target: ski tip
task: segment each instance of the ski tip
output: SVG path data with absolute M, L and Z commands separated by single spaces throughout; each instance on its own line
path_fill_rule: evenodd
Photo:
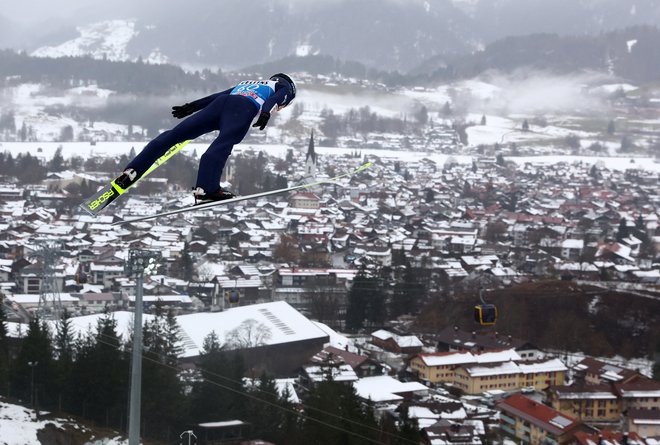
M 365 163 L 356 169 L 355 172 L 356 173 L 360 172 L 374 165 L 374 163 L 370 161 Z
M 79 204 L 79 208 L 83 211 L 84 214 L 89 216 L 96 217 L 97 215 L 97 214 L 89 210 L 89 208 L 83 203 L 84 204 Z

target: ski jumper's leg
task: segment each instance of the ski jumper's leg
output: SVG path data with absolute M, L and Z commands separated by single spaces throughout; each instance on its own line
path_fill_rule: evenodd
M 229 95 L 226 100 L 225 105 L 220 114 L 219 136 L 212 142 L 206 152 L 201 156 L 196 186 L 201 188 L 207 193 L 212 193 L 218 190 L 221 175 L 227 160 L 232 151 L 234 145 L 242 141 L 249 130 L 253 119 L 257 115 L 258 108 L 246 97 Z
M 144 148 L 126 167 L 135 169 L 138 178 L 142 176 L 146 170 L 171 147 L 178 143 L 188 140 L 194 139 L 204 134 L 218 129 L 219 114 L 223 107 L 224 99 L 228 96 L 220 96 L 206 107 L 182 121 L 172 129 L 163 132 L 147 144 Z

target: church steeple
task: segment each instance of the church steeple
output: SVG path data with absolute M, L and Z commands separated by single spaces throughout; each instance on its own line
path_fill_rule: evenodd
M 306 156 L 306 161 L 305 172 L 306 176 L 314 178 L 316 174 L 317 160 L 317 155 L 314 149 L 314 135 L 312 130 L 309 142 L 308 149 Z

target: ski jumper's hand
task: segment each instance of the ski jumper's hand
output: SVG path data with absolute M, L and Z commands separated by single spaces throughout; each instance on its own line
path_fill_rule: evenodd
M 172 106 L 172 116 L 178 119 L 181 119 L 197 111 L 196 107 L 192 104 L 188 103 L 180 106 Z
M 265 111 L 262 111 L 259 116 L 255 124 L 251 125 L 254 127 L 259 127 L 260 130 L 264 130 L 270 118 L 270 113 Z

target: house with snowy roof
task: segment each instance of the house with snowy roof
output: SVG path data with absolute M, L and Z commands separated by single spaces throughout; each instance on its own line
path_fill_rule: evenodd
M 536 346 L 530 342 L 507 335 L 501 334 L 497 331 L 488 330 L 479 332 L 475 331 L 469 332 L 461 329 L 457 326 L 447 327 L 433 336 L 436 342 L 436 349 L 438 352 L 506 349 L 513 349 L 519 356 L 521 360 L 534 360 L 540 358 L 542 354 L 541 350 Z
M 660 438 L 660 410 L 656 409 L 629 409 L 626 415 L 627 425 L 627 429 L 631 434 L 635 433 L 642 437 L 650 438 L 651 437 Z
M 476 427 L 472 425 L 454 422 L 444 419 L 439 420 L 431 425 L 423 426 L 424 422 L 424 418 L 418 421 L 421 428 L 421 437 L 424 444 L 429 445 L 452 445 L 456 444 L 467 445 L 482 445 L 483 443 Z
M 604 384 L 590 385 L 582 383 L 577 383 L 569 386 L 565 385 L 552 386 L 547 390 L 548 397 L 548 401 L 551 407 L 567 415 L 585 422 L 612 422 L 620 420 L 621 410 L 621 404 L 619 399 L 610 384 Z
M 586 357 L 572 367 L 574 373 L 575 379 L 583 381 L 587 384 L 597 385 L 598 384 L 613 382 L 619 382 L 624 383 L 632 380 L 641 375 L 636 371 L 604 362 L 594 358 Z
M 624 382 L 616 382 L 612 384 L 615 391 L 621 400 L 621 412 L 633 409 L 660 410 L 660 381 L 653 380 L 641 375 L 640 375 Z
M 410 369 L 420 380 L 433 384 L 449 384 L 459 388 L 468 394 L 477 394 L 492 390 L 514 391 L 524 387 L 533 387 L 537 389 L 544 389 L 552 384 L 563 383 L 567 369 L 565 365 L 557 359 L 544 359 L 533 361 L 522 361 L 517 353 L 512 349 L 505 350 L 487 350 L 474 353 L 467 351 L 448 352 L 429 354 L 419 354 L 410 360 Z
M 626 432 L 618 432 L 605 429 L 595 432 L 579 431 L 575 433 L 575 440 L 578 445 L 648 445 L 649 443 L 641 436 L 634 431 Z
M 311 358 L 311 362 L 316 363 L 324 363 L 331 361 L 335 363 L 348 364 L 355 372 L 358 377 L 364 377 L 378 375 L 382 375 L 386 373 L 386 368 L 379 362 L 371 358 L 361 355 L 353 353 L 345 349 L 340 349 L 333 346 L 328 346 Z
M 594 430 L 581 422 L 543 404 L 519 394 L 515 394 L 498 402 L 495 408 L 500 412 L 499 425 L 502 432 L 507 435 L 520 440 L 524 443 L 530 443 L 535 444 L 548 443 L 561 445 L 573 442 L 577 431 L 594 432 Z
M 413 335 L 399 335 L 382 329 L 371 333 L 371 343 L 388 351 L 405 354 L 415 354 L 421 352 L 423 345 L 422 341 L 417 337 Z
M 429 388 L 418 382 L 402 382 L 391 376 L 381 375 L 383 376 L 374 376 L 361 378 L 353 382 L 353 386 L 358 396 L 366 401 L 369 400 L 376 403 L 384 403 L 401 402 L 405 400 L 409 400 L 417 396 L 421 397 L 428 394 Z

